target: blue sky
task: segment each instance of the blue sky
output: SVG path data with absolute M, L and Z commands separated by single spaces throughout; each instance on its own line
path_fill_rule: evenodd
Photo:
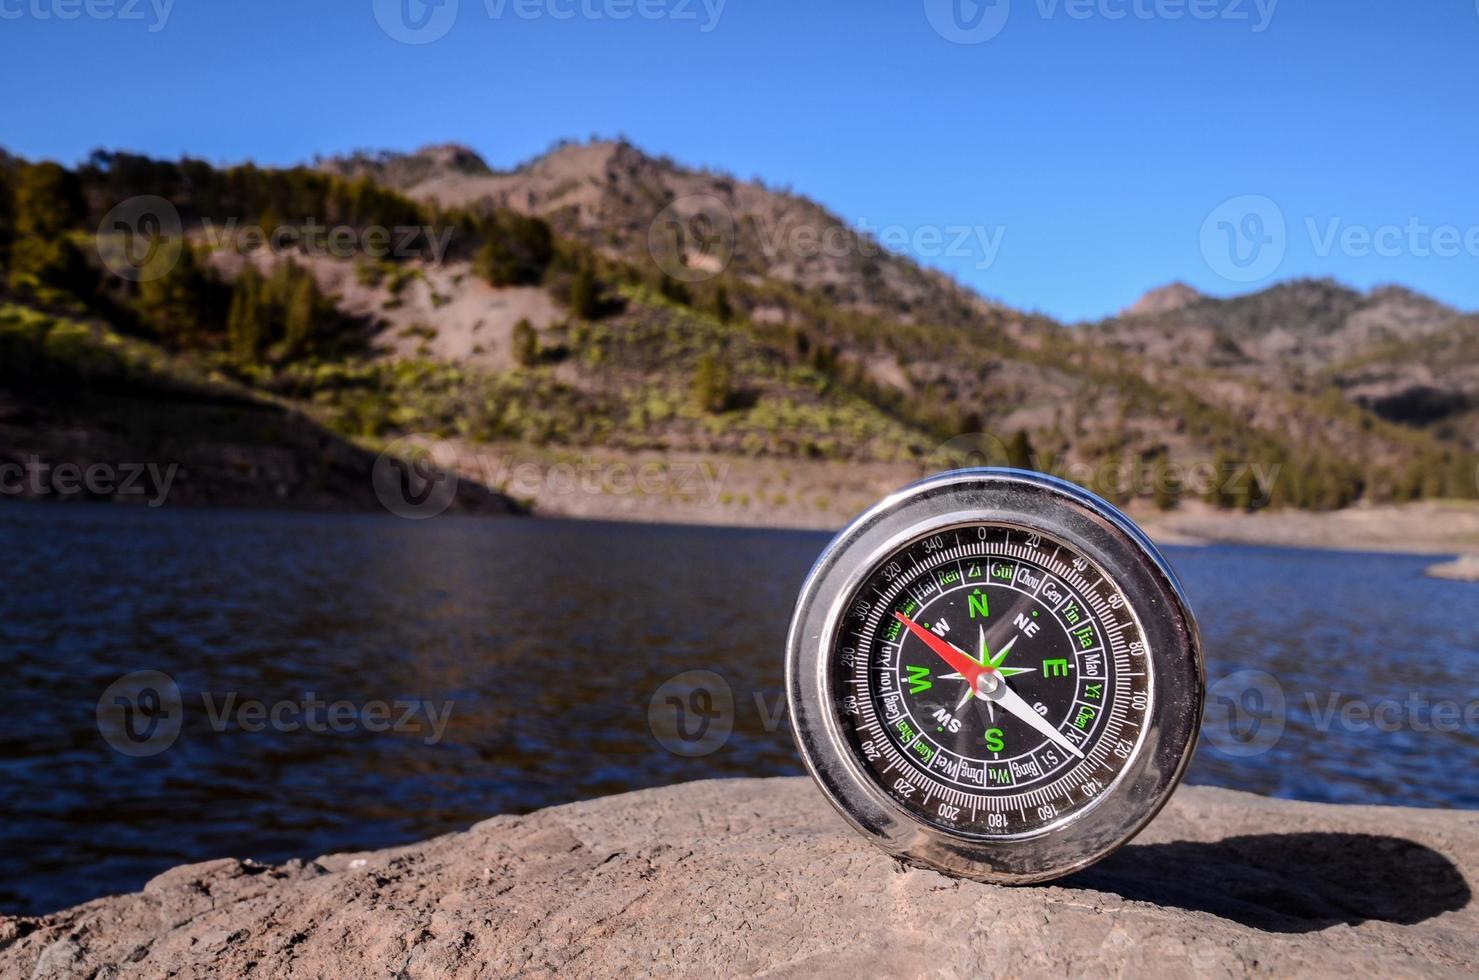
M 993 298 L 1071 320 L 1111 314 L 1151 287 L 1179 278 L 1215 295 L 1246 291 L 1297 275 L 1330 275 L 1360 287 L 1398 281 L 1465 309 L 1479 309 L 1479 0 L 994 0 L 698 0 L 442 0 L 442 9 L 410 8 L 444 37 L 407 45 L 400 0 L 0 0 L 0 144 L 25 156 L 75 161 L 97 146 L 225 161 L 289 163 L 356 148 L 467 142 L 498 167 L 534 156 L 558 138 L 622 133 L 650 151 L 796 189 L 870 229 L 937 230 L 958 248 L 923 245 L 924 258 Z

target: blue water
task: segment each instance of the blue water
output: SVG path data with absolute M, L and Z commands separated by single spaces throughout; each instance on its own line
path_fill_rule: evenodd
M 461 828 L 490 815 L 701 777 L 799 773 L 780 705 L 783 632 L 799 582 L 828 536 L 810 533 L 535 521 L 441 519 L 420 523 L 370 516 L 9 504 L 0 508 L 0 646 L 13 702 L 0 723 L 0 911 L 37 913 L 138 886 L 171 865 L 228 855 L 269 861 L 399 843 Z M 1242 756 L 1243 740 L 1204 738 L 1190 780 L 1309 800 L 1479 808 L 1479 754 L 1478 705 L 1479 586 L 1425 579 L 1426 558 L 1233 547 L 1170 550 L 1203 624 L 1212 681 L 1245 669 L 1268 673 L 1285 699 L 1283 734 L 1271 741 L 1270 690 L 1213 689 L 1249 711 L 1216 721 L 1264 751 Z M 166 750 L 142 758 L 116 752 L 99 732 L 97 702 L 115 678 L 144 669 L 164 671 L 180 688 L 183 728 Z M 691 669 L 717 672 L 731 692 L 733 733 L 706 756 L 675 755 L 658 742 L 649 723 L 649 703 L 667 679 Z M 209 709 L 252 701 L 298 710 L 309 695 L 322 703 L 347 702 L 345 731 L 278 730 L 233 712 L 218 731 Z M 402 731 L 374 731 L 371 703 L 384 703 L 391 723 L 422 701 L 451 711 L 440 737 L 420 707 Z M 1364 728 L 1339 712 L 1397 702 L 1396 732 Z M 1430 707 L 1446 700 L 1458 709 L 1456 724 L 1433 724 Z M 1322 723 L 1334 694 L 1337 714 Z

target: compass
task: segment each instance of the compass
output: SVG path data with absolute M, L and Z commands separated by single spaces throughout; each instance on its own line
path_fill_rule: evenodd
M 1144 533 L 1110 504 L 1073 484 L 1040 474 L 1007 469 L 972 469 L 933 476 L 881 501 L 830 542 L 803 585 L 788 636 L 787 687 L 794 732 L 806 766 L 831 802 L 862 835 L 908 863 L 998 883 L 1028 883 L 1060 877 L 1097 861 L 1133 837 L 1164 806 L 1191 757 L 1201 719 L 1205 682 L 1197 626 L 1173 571 Z

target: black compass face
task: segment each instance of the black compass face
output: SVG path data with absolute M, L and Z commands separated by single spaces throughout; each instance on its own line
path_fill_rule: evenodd
M 1011 838 L 1040 832 L 1095 805 L 1134 757 L 1151 712 L 1150 656 L 1137 615 L 1113 580 L 1066 544 L 1029 530 L 1001 525 L 965 524 L 918 538 L 880 560 L 847 601 L 835 633 L 830 684 L 844 737 L 871 778 L 899 807 L 941 830 L 970 837 Z

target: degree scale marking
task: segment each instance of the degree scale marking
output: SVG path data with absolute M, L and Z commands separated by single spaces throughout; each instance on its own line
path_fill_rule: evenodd
M 1051 554 L 1011 542 L 1011 532 L 1005 529 L 1004 540 L 961 543 L 961 531 L 955 531 L 956 546 L 936 551 L 922 560 L 909 553 L 910 571 L 897 574 L 885 588 L 872 587 L 879 600 L 862 618 L 862 628 L 851 633 L 859 642 L 853 688 L 871 692 L 874 686 L 867 678 L 868 668 L 889 669 L 869 652 L 884 611 L 905 591 L 917 603 L 940 600 L 968 585 L 962 561 L 966 557 L 986 559 L 1014 559 L 1062 582 L 1093 615 L 1087 617 L 1096 637 L 1106 639 L 1091 650 L 1074 650 L 1077 662 L 1090 653 L 1107 655 L 1115 670 L 1104 678 L 1140 676 L 1144 673 L 1128 671 L 1130 664 L 1120 633 L 1133 624 L 1111 619 L 1112 607 L 1103 593 L 1116 594 L 1112 585 L 1096 566 L 1085 565 L 1095 571 L 1097 580 L 1092 585 L 1088 577 L 1061 560 L 1062 545 L 1054 541 Z M 1102 711 L 1085 738 L 1073 740 L 1082 745 L 1095 738 L 1086 760 L 1054 779 L 1051 770 L 1044 786 L 1019 797 L 1022 803 L 1019 812 L 1040 800 L 1057 799 L 1060 791 L 1063 799 L 1071 799 L 1073 791 L 1108 766 L 1105 761 L 1111 743 L 1118 744 L 1119 733 L 1126 725 L 1138 729 L 1140 724 L 1124 716 L 1130 700 L 1138 694 L 1130 684 L 1116 684 L 1107 713 L 1103 704 L 1089 706 L 1079 695 L 1082 688 L 1075 688 L 1069 714 L 1074 706 L 1098 707 Z M 862 697 L 852 723 L 854 730 L 879 740 L 888 754 L 886 773 L 896 768 L 895 746 L 877 715 L 872 698 Z M 1058 614 L 1073 595 L 1053 605 L 1040 598 L 1048 579 L 1042 578 L 1030 591 L 1021 587 L 1014 574 L 1010 585 L 1001 580 L 987 580 L 1049 606 L 1061 628 L 1067 628 Z M 939 769 L 920 772 L 914 759 L 901 770 L 913 786 L 923 780 L 932 798 Z M 968 797 L 953 788 L 946 796 L 969 807 L 973 815 L 979 814 L 979 796 Z M 940 571 L 954 563 L 961 584 L 943 588 L 938 580 Z M 903 637 L 897 644 L 881 643 L 880 650 L 901 658 Z M 950 774 L 957 780 L 965 759 L 947 759 Z M 921 727 L 905 705 L 900 716 Z M 992 796 L 986 798 L 995 810 L 1006 797 Z M 921 544 L 917 541 L 898 550 L 896 556 Z M 1013 758 L 1029 757 L 1044 745 Z M 920 740 L 921 732 L 905 748 L 911 747 Z

